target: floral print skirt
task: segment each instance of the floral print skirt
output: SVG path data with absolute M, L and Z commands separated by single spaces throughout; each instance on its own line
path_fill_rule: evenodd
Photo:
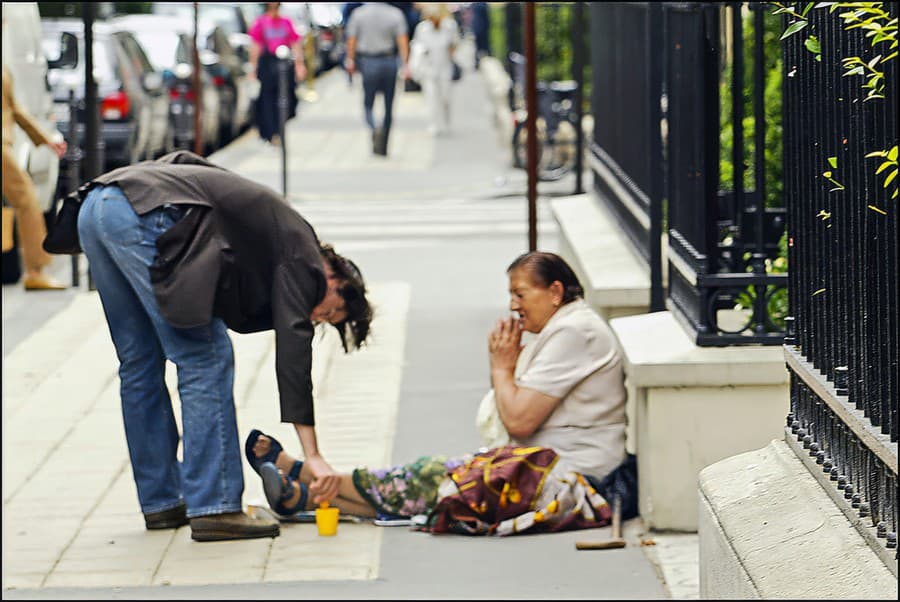
M 427 516 L 422 529 L 437 533 L 507 535 L 529 532 L 547 532 L 605 526 L 611 521 L 612 511 L 605 498 L 581 475 L 566 468 L 552 449 L 540 447 L 518 447 L 509 445 L 455 458 L 444 456 L 422 456 L 413 462 L 384 469 L 357 468 L 353 472 L 353 482 L 358 492 L 376 511 L 380 518 L 412 518 L 418 515 Z
M 449 478 L 449 471 L 465 463 L 470 456 L 458 458 L 437 455 L 435 456 L 423 456 L 410 463 L 383 469 L 356 468 L 353 472 L 353 482 L 357 490 L 376 510 L 381 518 L 410 518 L 417 515 L 427 515 L 435 506 L 438 500 L 441 483 Z

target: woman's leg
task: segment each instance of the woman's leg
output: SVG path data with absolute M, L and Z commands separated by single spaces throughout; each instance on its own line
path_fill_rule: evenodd
M 43 268 L 51 262 L 52 258 L 41 246 L 46 234 L 46 224 L 37 199 L 35 189 L 29 175 L 20 168 L 13 154 L 11 145 L 4 144 L 2 150 L 2 194 L 16 211 L 15 219 L 21 245 L 22 258 L 27 278 L 41 276 Z
M 420 82 L 428 114 L 429 123 L 428 128 L 429 133 L 433 134 L 437 134 L 440 128 L 439 111 L 439 103 L 437 85 L 437 79 L 432 73 L 427 76 L 422 78 Z
M 375 517 L 376 513 L 375 509 L 359 494 L 354 485 L 350 474 L 342 474 L 337 498 L 331 501 L 330 505 L 337 507 L 344 513 L 360 516 Z M 283 450 L 278 455 L 275 464 L 283 476 L 289 473 L 297 459 Z M 258 437 L 253 450 L 257 457 L 261 457 L 268 453 L 270 446 L 270 439 L 263 434 Z M 290 508 L 296 505 L 300 498 L 301 492 L 298 483 L 293 483 L 294 493 L 291 499 L 283 502 L 284 506 Z M 304 463 L 300 473 L 300 482 L 308 486 L 312 480 L 311 471 Z M 312 509 L 316 507 L 310 495 L 306 505 L 306 509 Z
M 260 83 L 260 87 L 256 105 L 256 125 L 261 138 L 266 141 L 271 141 L 279 130 L 278 81 L 278 76 L 273 58 L 269 55 L 262 55 L 258 62 L 257 76 Z
M 440 100 L 438 110 L 439 119 L 437 124 L 440 132 L 446 133 L 449 132 L 451 103 L 450 100 L 453 88 L 452 78 L 444 77 L 439 82 L 439 91 L 438 95 Z

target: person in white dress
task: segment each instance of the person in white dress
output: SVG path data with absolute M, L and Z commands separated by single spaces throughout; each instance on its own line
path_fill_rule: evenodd
M 421 11 L 422 19 L 416 27 L 412 40 L 410 54 L 410 70 L 413 77 L 421 86 L 429 111 L 431 122 L 428 130 L 434 134 L 441 135 L 449 132 L 453 70 L 454 65 L 453 56 L 460 39 L 459 29 L 456 21 L 443 3 L 424 3 Z

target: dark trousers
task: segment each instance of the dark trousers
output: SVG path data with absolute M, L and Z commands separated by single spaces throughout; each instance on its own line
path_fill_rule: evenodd
M 260 89 L 255 108 L 256 118 L 256 124 L 261 138 L 268 141 L 275 135 L 279 133 L 280 125 L 280 109 L 278 104 L 280 75 L 279 70 L 279 59 L 271 53 L 263 53 L 258 60 L 257 74 L 260 84 Z M 294 67 L 290 59 L 285 59 L 287 70 L 287 89 L 288 109 L 286 120 L 295 117 L 298 100 L 296 92 L 296 77 Z
M 357 58 L 359 69 L 363 79 L 365 120 L 370 129 L 374 130 L 379 128 L 383 131 L 384 143 L 386 145 L 392 121 L 392 112 L 398 69 L 397 55 L 375 56 L 361 56 Z M 377 126 L 374 118 L 373 109 L 375 97 L 379 93 L 383 96 L 384 108 L 383 117 L 379 126 Z

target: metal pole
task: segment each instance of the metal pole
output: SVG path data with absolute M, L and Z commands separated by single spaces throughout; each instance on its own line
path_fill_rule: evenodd
M 96 2 L 82 2 L 82 13 L 84 29 L 85 75 L 84 92 L 85 114 L 85 130 L 83 144 L 86 151 L 85 162 L 85 179 L 90 180 L 100 175 L 105 163 L 104 155 L 105 153 L 104 142 L 99 134 L 101 121 L 99 100 L 96 82 L 94 76 L 93 45 L 93 25 L 96 7 Z M 92 291 L 96 288 L 88 265 L 88 289 Z M 77 139 L 72 139 L 73 144 L 77 144 Z
M 200 81 L 200 65 L 197 41 L 198 37 L 198 2 L 193 2 L 193 35 L 192 56 L 193 70 L 192 75 L 194 95 L 194 111 L 193 115 L 194 135 L 194 152 L 200 156 L 203 152 L 203 143 L 201 131 L 201 99 L 202 93 Z
M 526 123 L 527 143 L 528 209 L 528 244 L 529 251 L 537 251 L 537 225 L 536 221 L 537 177 L 537 129 L 536 125 L 537 111 L 535 31 L 535 7 L 533 2 L 523 2 L 524 17 L 525 76 L 525 90 L 527 117 Z
M 99 132 L 100 119 L 97 86 L 93 74 L 94 67 L 93 54 L 93 25 L 97 3 L 91 2 L 82 2 L 82 11 L 84 28 L 85 82 L 84 102 L 85 108 L 85 125 L 83 145 L 86 152 L 84 164 L 86 180 L 92 179 L 100 175 L 103 168 L 100 153 L 102 142 Z M 78 143 L 74 139 L 72 143 Z
M 200 111 L 203 103 L 200 102 L 203 95 L 203 91 L 200 87 L 200 53 L 197 49 L 197 15 L 201 10 L 194 1 L 194 25 L 193 44 L 191 47 L 191 61 L 194 66 L 191 79 L 192 81 L 191 85 L 194 89 L 194 152 L 199 155 L 203 155 L 203 136 L 201 126 Z
M 745 206 L 744 183 L 744 137 L 743 122 L 744 112 L 743 89 L 744 70 L 743 57 L 743 34 L 741 8 L 741 2 L 733 2 L 731 6 L 732 28 L 732 79 L 731 83 L 732 107 L 732 151 L 733 195 L 735 221 L 741 246 L 746 247 L 748 242 L 744 225 Z
M 765 81 L 764 38 L 764 15 L 762 7 L 751 2 L 751 8 L 754 12 L 754 83 L 753 88 L 755 161 L 754 168 L 756 200 L 755 209 L 755 247 L 751 261 L 752 271 L 757 274 L 766 275 L 765 258 L 765 208 L 766 204 L 765 167 L 765 123 L 763 102 Z M 766 285 L 758 285 L 754 287 L 755 294 L 753 311 L 756 332 L 762 334 L 766 332 L 767 303 L 765 297 Z
M 584 65 L 584 32 L 583 28 L 584 18 L 584 2 L 575 2 L 572 20 L 573 42 L 573 78 L 576 82 L 575 99 L 576 150 L 575 163 L 575 185 L 574 194 L 580 194 L 584 192 L 583 185 L 583 160 L 584 138 L 582 119 L 583 113 Z
M 650 178 L 649 203 L 650 222 L 649 241 L 649 262 L 651 280 L 650 301 L 650 312 L 666 310 L 662 282 L 662 261 L 663 181 L 663 162 L 661 128 L 662 66 L 662 58 L 664 50 L 662 38 L 662 3 L 652 2 L 649 5 L 649 34 L 647 38 L 648 78 L 650 89 L 648 115 L 650 121 L 648 163 Z
M 67 170 L 66 174 L 67 182 L 66 192 L 70 193 L 78 189 L 80 178 L 80 170 L 83 154 L 77 143 L 77 125 L 78 113 L 74 90 L 70 88 L 68 97 L 69 115 L 69 142 L 66 153 Z M 79 254 L 72 254 L 70 258 L 71 263 L 72 287 L 80 287 Z
M 287 46 L 281 45 L 276 50 L 276 56 L 278 60 L 279 83 L 278 92 L 279 124 L 279 134 L 281 150 L 282 164 L 282 187 L 283 195 L 286 201 L 288 197 L 287 172 L 287 158 L 285 128 L 288 114 L 288 69 L 292 67 L 290 63 L 291 51 Z

